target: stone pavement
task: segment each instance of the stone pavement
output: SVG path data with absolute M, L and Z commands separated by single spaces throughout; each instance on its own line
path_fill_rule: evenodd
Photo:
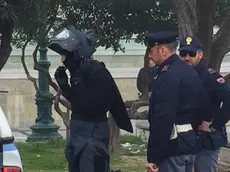
M 28 137 L 31 133 L 31 130 L 24 130 L 12 129 L 12 133 L 15 139 L 15 142 L 26 142 L 27 138 L 27 135 Z M 65 140 L 66 136 L 66 129 L 59 129 L 59 130 L 58 132 L 62 135 Z
M 31 134 L 31 130 L 28 128 L 23 129 L 11 128 L 13 136 L 15 137 L 15 141 L 18 142 L 25 142 L 27 140 L 27 136 Z M 136 125 L 144 125 L 148 126 L 148 121 L 146 120 L 131 120 L 134 130 L 134 133 L 132 135 L 136 136 L 140 136 L 147 137 L 148 135 L 148 133 L 143 133 L 142 129 L 140 129 L 136 128 Z M 65 140 L 66 136 L 66 129 L 64 128 L 60 128 L 58 131 L 63 137 Z M 121 134 L 123 135 L 124 134 L 131 134 L 123 130 L 121 130 Z M 145 108 L 141 109 L 140 110 L 140 111 L 145 110 Z

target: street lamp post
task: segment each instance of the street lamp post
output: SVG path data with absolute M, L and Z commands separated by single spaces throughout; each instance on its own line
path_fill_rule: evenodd
M 40 141 L 44 141 L 63 138 L 62 137 L 58 132 L 59 127 L 60 128 L 58 125 L 54 124 L 54 120 L 52 117 L 52 110 L 53 100 L 49 98 L 45 98 L 47 97 L 51 97 L 52 94 L 49 89 L 49 85 L 47 77 L 41 72 L 39 70 L 38 75 L 38 81 L 39 91 L 43 94 L 41 95 L 46 95 L 45 97 L 40 95 L 41 94 L 36 93 L 36 97 L 35 99 L 37 107 L 37 117 L 35 121 L 35 124 L 30 127 L 32 131 L 31 135 L 28 136 L 27 141 L 36 141 L 34 142 Z M 46 44 L 41 44 L 39 49 L 40 55 L 40 57 L 38 61 L 38 64 L 42 67 L 48 70 L 51 64 L 48 60 L 47 57 L 47 53 L 48 49 L 46 48 Z

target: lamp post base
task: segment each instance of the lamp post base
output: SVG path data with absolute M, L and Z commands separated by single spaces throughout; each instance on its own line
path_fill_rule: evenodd
M 36 124 L 30 127 L 31 131 L 32 129 L 32 134 L 27 137 L 27 142 L 42 142 L 50 140 L 60 139 L 64 138 L 58 133 L 59 126 L 55 124 L 38 124 L 40 123 Z

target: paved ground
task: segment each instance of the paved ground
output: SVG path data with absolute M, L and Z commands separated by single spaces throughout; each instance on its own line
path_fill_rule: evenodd
M 12 133 L 14 137 L 16 142 L 25 142 L 27 139 L 27 135 L 28 137 L 31 133 L 31 130 L 24 130 L 12 129 Z M 59 133 L 64 137 L 62 138 L 66 138 L 66 130 L 64 129 L 59 129 Z

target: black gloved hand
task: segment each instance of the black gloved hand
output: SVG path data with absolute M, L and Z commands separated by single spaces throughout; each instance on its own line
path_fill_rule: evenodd
M 65 71 L 66 70 L 64 66 L 59 66 L 56 71 L 54 75 L 54 76 L 60 87 L 63 87 L 68 86 L 68 77 Z

